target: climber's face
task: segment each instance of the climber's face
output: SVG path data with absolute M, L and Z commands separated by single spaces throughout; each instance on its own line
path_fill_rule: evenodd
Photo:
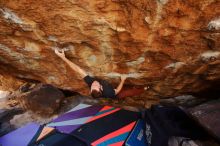
M 94 90 L 99 91 L 97 92 L 101 92 L 102 91 L 102 87 L 100 83 L 98 81 L 94 81 L 91 86 L 91 91 Z

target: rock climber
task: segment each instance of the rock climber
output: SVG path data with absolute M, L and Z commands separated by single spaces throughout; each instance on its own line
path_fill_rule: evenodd
M 82 78 L 87 83 L 90 88 L 90 92 L 92 97 L 95 98 L 105 97 L 106 98 L 117 98 L 117 95 L 121 90 L 123 86 L 126 79 L 126 76 L 121 76 L 121 80 L 119 84 L 115 90 L 112 85 L 106 81 L 104 80 L 89 76 L 81 67 L 72 62 L 68 59 L 66 58 L 64 50 L 59 51 L 58 49 L 55 49 L 55 54 L 59 57 L 69 65 L 71 69 L 78 73 Z

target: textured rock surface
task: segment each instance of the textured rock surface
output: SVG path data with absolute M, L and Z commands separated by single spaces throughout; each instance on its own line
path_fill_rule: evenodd
M 20 93 L 19 97 L 17 97 L 18 100 L 21 106 L 25 109 L 30 110 L 34 112 L 43 115 L 41 116 L 46 116 L 51 115 L 58 111 L 60 107 L 62 99 L 64 99 L 64 94 L 59 90 L 50 85 L 44 84 L 39 84 L 35 86 L 29 89 L 30 90 L 23 93 Z
M 24 84 L 24 81 L 20 80 L 21 79 L 16 79 L 16 78 L 8 74 L 3 74 L 1 75 L 0 73 L 0 90 L 7 91 L 13 91 L 17 89 L 23 84 Z
M 37 80 L 46 83 L 52 84 L 61 88 L 85 93 L 87 87 L 80 77 L 68 68 L 53 52 L 53 48 L 66 48 L 67 57 L 74 62 L 82 67 L 91 74 L 106 79 L 115 84 L 120 81 L 117 77 L 121 74 L 126 74 L 130 77 L 126 82 L 127 84 L 138 85 L 150 85 L 150 89 L 145 95 L 163 97 L 180 95 L 187 92 L 196 92 L 208 87 L 210 82 L 220 80 L 220 1 L 216 0 L 189 0 L 185 1 L 179 0 L 92 0 L 42 0 L 38 1 L 34 0 L 0 0 L 0 69 L 1 73 L 9 74 L 17 78 Z
M 220 119 L 217 117 L 220 117 L 220 99 L 212 101 L 211 102 L 207 102 L 198 106 L 194 107 L 190 109 L 188 109 L 188 111 L 195 120 L 196 120 L 207 130 L 214 136 L 218 139 L 220 139 L 220 127 L 219 122 L 220 124 Z

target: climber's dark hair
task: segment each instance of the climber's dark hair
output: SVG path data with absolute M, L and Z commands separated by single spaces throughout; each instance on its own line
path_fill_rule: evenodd
M 94 98 L 98 98 L 102 97 L 102 93 L 101 92 L 96 90 L 92 90 L 91 92 L 91 96 Z

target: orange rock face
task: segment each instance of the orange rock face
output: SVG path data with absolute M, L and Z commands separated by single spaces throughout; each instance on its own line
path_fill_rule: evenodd
M 185 1 L 175 0 L 79 0 L 15 0 L 0 0 L 0 71 L 21 79 L 31 79 L 51 84 L 64 89 L 69 89 L 83 93 L 87 90 L 87 86 L 79 76 L 74 72 L 59 58 L 54 53 L 54 48 L 65 48 L 67 57 L 72 61 L 84 68 L 90 74 L 105 79 L 116 85 L 119 81 L 119 75 L 124 74 L 129 77 L 125 84 L 150 86 L 148 95 L 161 97 L 174 96 L 189 92 L 196 92 L 208 87 L 210 82 L 220 80 L 220 1 L 214 0 L 189 0 Z
M 17 79 L 15 77 L 5 74 L 1 75 L 0 73 L 0 90 L 7 91 L 14 91 L 18 89 L 21 85 L 25 83 L 24 81 Z

